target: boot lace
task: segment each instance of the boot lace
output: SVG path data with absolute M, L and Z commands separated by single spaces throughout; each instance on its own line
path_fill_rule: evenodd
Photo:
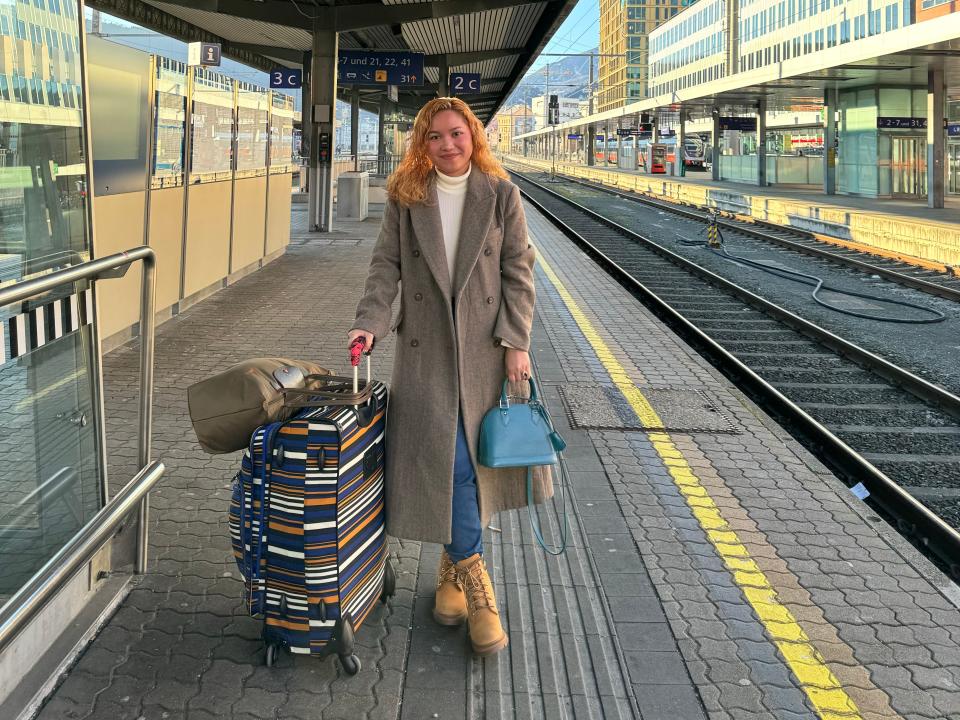
M 487 609 L 497 613 L 496 605 L 492 585 L 486 577 L 485 569 L 481 561 L 477 561 L 463 572 L 463 582 L 468 599 L 468 604 L 472 613 L 482 609 Z
M 440 571 L 437 584 L 438 588 L 445 583 L 452 583 L 459 587 L 463 587 L 458 574 L 456 566 L 445 555 Z

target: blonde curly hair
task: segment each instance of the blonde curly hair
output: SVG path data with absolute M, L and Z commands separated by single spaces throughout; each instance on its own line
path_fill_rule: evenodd
M 430 174 L 434 167 L 427 152 L 428 136 L 433 119 L 438 113 L 449 110 L 456 111 L 463 116 L 471 132 L 473 147 L 471 162 L 475 168 L 487 174 L 504 179 L 508 179 L 507 173 L 491 152 L 483 125 L 464 101 L 455 97 L 438 97 L 426 103 L 417 114 L 407 149 L 396 171 L 387 180 L 387 191 L 389 198 L 402 205 L 408 207 L 425 201 Z

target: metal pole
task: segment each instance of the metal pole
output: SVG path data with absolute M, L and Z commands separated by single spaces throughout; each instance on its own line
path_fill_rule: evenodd
M 355 85 L 352 90 L 351 99 L 351 152 L 354 157 L 354 172 L 359 171 L 359 135 L 360 113 L 360 89 L 358 85 Z
M 943 208 L 945 204 L 945 183 L 944 164 L 945 150 L 944 135 L 945 91 L 944 74 L 943 67 L 928 69 L 927 120 L 927 184 L 928 208 Z
M 720 181 L 720 119 L 719 108 L 713 108 L 712 115 L 712 133 L 711 172 L 713 181 Z
M 449 69 L 448 60 L 446 54 L 441 54 L 438 63 L 438 97 L 445 97 L 449 96 Z
M 757 109 L 757 183 L 759 187 L 763 187 L 767 186 L 766 149 L 766 97 L 761 97 L 758 102 Z
M 824 105 L 825 120 L 824 125 L 823 169 L 825 194 L 833 196 L 836 192 L 836 118 L 838 93 L 836 88 L 829 88 L 825 90 Z

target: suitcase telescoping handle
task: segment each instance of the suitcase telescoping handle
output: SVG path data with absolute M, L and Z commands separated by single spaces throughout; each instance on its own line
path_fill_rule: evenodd
M 366 354 L 367 360 L 366 368 L 367 372 L 367 386 L 369 388 L 372 380 L 371 359 L 371 352 L 364 352 L 366 345 L 365 338 L 361 336 L 356 338 L 350 345 L 351 364 L 353 368 L 353 390 L 354 394 L 359 393 L 358 368 L 361 362 L 362 355 Z

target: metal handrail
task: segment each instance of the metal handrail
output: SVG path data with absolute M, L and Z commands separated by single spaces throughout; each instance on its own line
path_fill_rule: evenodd
M 138 574 L 146 572 L 149 504 L 148 493 L 164 472 L 163 463 L 151 461 L 153 373 L 155 318 L 154 308 L 156 256 L 154 250 L 144 245 L 130 250 L 110 255 L 0 289 L 0 308 L 25 300 L 77 281 L 118 278 L 124 276 L 134 262 L 142 261 L 144 266 L 141 284 L 140 352 L 140 394 L 138 448 L 138 462 L 141 469 L 133 479 L 113 498 L 0 609 L 0 651 L 63 585 L 66 581 L 106 543 L 115 529 L 135 506 L 140 505 L 135 569 Z
M 161 462 L 155 461 L 148 464 L 57 553 L 0 609 L 0 652 L 15 638 L 17 634 L 44 605 L 110 538 L 116 528 L 137 505 L 143 502 L 152 488 L 161 477 L 165 468 Z

